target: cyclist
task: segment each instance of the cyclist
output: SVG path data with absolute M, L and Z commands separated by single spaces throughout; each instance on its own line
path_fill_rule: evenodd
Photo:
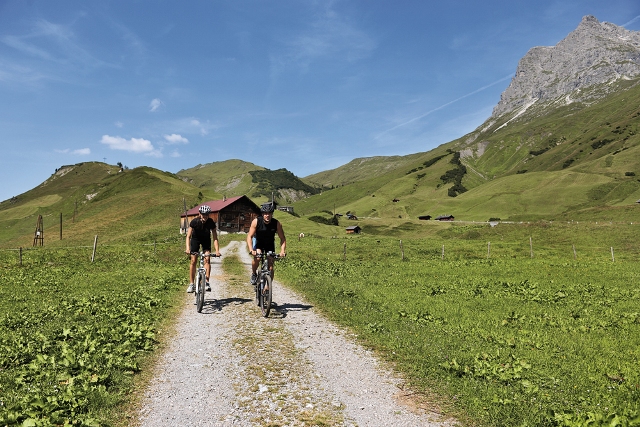
M 211 235 L 213 235 L 213 242 L 216 256 L 220 256 L 219 245 L 216 229 L 216 224 L 209 216 L 211 212 L 211 208 L 205 204 L 199 207 L 199 216 L 193 219 L 190 223 L 186 238 L 186 248 L 185 252 L 191 256 L 190 269 L 189 276 L 190 282 L 187 292 L 194 293 L 194 281 L 195 277 L 197 256 L 193 252 L 199 252 L 201 246 L 205 256 L 206 283 L 205 290 L 210 293 L 211 289 L 209 282 L 211 266 L 209 257 L 211 250 Z
M 280 241 L 280 250 L 279 255 L 283 258 L 286 254 L 286 240 L 282 226 L 280 222 L 272 217 L 275 207 L 275 202 L 272 201 L 261 205 L 261 215 L 252 221 L 246 241 L 250 252 L 253 257 L 252 262 L 252 267 L 251 284 L 255 285 L 257 281 L 257 276 L 256 272 L 260 261 L 255 256 L 262 252 L 275 252 L 275 235 L 278 234 Z M 273 259 L 268 258 L 269 268 L 273 278 Z

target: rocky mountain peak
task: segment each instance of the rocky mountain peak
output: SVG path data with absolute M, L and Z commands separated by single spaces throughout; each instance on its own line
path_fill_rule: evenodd
M 585 16 L 576 29 L 554 47 L 534 47 L 520 60 L 515 75 L 507 89 L 502 93 L 500 102 L 494 108 L 491 119 L 511 112 L 519 115 L 532 105 L 552 102 L 571 103 L 605 95 L 612 82 L 622 79 L 632 79 L 640 76 L 640 32 L 630 31 L 610 23 L 598 21 L 594 16 Z M 598 91 L 589 90 L 597 87 Z

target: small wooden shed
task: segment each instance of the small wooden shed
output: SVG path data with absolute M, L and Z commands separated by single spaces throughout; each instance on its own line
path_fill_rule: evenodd
M 359 234 L 361 231 L 361 227 L 357 226 L 352 226 L 346 227 L 346 233 L 349 234 Z
M 210 217 L 216 222 L 217 230 L 228 232 L 248 232 L 251 224 L 252 220 L 260 215 L 260 207 L 253 202 L 245 195 L 235 197 L 209 201 L 195 207 L 186 212 L 186 223 L 189 224 L 191 220 L 199 215 L 199 207 L 203 205 L 208 205 L 212 211 Z M 185 212 L 181 216 L 181 224 L 184 224 L 185 216 Z
M 454 216 L 452 215 L 440 215 L 436 217 L 435 220 L 442 221 L 452 221 L 454 220 Z
M 431 215 L 422 215 L 417 218 L 420 220 L 431 220 Z

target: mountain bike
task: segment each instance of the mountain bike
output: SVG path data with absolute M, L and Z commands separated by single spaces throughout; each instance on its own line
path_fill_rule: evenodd
M 199 266 L 196 275 L 194 285 L 195 302 L 196 308 L 198 313 L 201 313 L 204 304 L 204 300 L 206 283 L 206 271 L 204 265 L 204 260 L 205 256 L 216 257 L 216 255 L 210 253 L 206 256 L 204 252 L 193 252 L 190 254 L 194 255 L 199 256 Z
M 268 258 L 271 258 L 275 261 L 281 258 L 279 255 L 273 252 L 269 252 L 265 253 L 258 253 L 255 257 L 259 259 L 259 267 L 257 270 L 257 280 L 255 288 L 256 296 L 256 303 L 261 309 L 262 315 L 267 318 L 270 312 L 273 292 L 273 287 L 271 273 L 269 270 L 269 265 Z

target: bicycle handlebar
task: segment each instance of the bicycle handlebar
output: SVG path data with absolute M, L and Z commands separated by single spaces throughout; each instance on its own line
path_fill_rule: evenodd
M 221 257 L 221 255 L 217 255 L 213 253 L 209 253 L 208 255 L 203 252 L 190 252 L 190 255 L 208 256 L 211 257 Z
M 267 257 L 271 257 L 275 259 L 279 259 L 283 258 L 278 254 L 270 251 L 265 253 L 261 252 L 257 253 L 256 254 L 254 257 L 259 259 L 260 258 L 264 256 Z

